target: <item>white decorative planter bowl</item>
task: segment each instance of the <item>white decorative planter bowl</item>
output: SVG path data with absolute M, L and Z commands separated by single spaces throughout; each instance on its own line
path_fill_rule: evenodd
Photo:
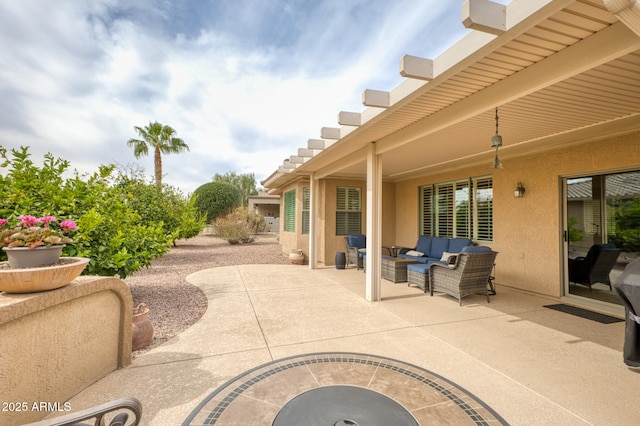
M 61 257 L 57 263 L 51 266 L 32 268 L 13 268 L 6 262 L 0 262 L 0 290 L 9 293 L 29 293 L 50 290 L 62 287 L 74 280 L 85 268 L 89 262 L 89 258 L 75 257 Z

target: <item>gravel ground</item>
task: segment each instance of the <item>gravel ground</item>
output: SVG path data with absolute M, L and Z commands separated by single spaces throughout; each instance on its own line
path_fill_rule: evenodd
M 290 264 L 287 256 L 283 254 L 275 236 L 271 234 L 258 235 L 254 243 L 231 245 L 223 240 L 213 236 L 203 235 L 186 240 L 177 240 L 177 245 L 161 258 L 155 260 L 149 268 L 141 270 L 123 280 L 129 285 L 133 297 L 134 307 L 141 302 L 147 304 L 150 310 L 149 316 L 154 327 L 154 339 L 150 345 L 131 354 L 134 358 L 170 339 L 198 321 L 207 310 L 207 298 L 199 288 L 186 282 L 185 277 L 194 272 L 215 267 L 242 264 Z

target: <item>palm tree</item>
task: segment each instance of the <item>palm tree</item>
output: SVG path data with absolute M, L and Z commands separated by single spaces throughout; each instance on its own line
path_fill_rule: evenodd
M 154 148 L 154 162 L 156 187 L 160 192 L 162 185 L 162 154 L 180 153 L 185 151 L 189 151 L 189 147 L 182 139 L 175 137 L 176 131 L 168 125 L 162 125 L 156 121 L 143 128 L 134 125 L 134 129 L 142 139 L 129 139 L 127 145 L 133 148 L 136 159 L 148 155 L 150 146 Z

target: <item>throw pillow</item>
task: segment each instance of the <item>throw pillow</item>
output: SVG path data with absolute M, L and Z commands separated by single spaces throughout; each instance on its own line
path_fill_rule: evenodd
M 452 263 L 457 255 L 457 253 L 443 252 L 443 254 L 440 260 L 447 263 Z
M 421 257 L 425 254 L 424 253 L 414 250 L 410 250 L 405 253 L 405 254 L 411 256 Z

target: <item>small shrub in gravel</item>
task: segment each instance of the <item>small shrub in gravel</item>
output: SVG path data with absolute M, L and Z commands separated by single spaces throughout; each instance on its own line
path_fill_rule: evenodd
M 217 218 L 214 223 L 215 230 L 218 236 L 231 244 L 244 243 L 253 242 L 255 233 L 264 232 L 267 227 L 267 223 L 261 215 L 251 212 L 245 207 L 239 207 L 226 216 Z

